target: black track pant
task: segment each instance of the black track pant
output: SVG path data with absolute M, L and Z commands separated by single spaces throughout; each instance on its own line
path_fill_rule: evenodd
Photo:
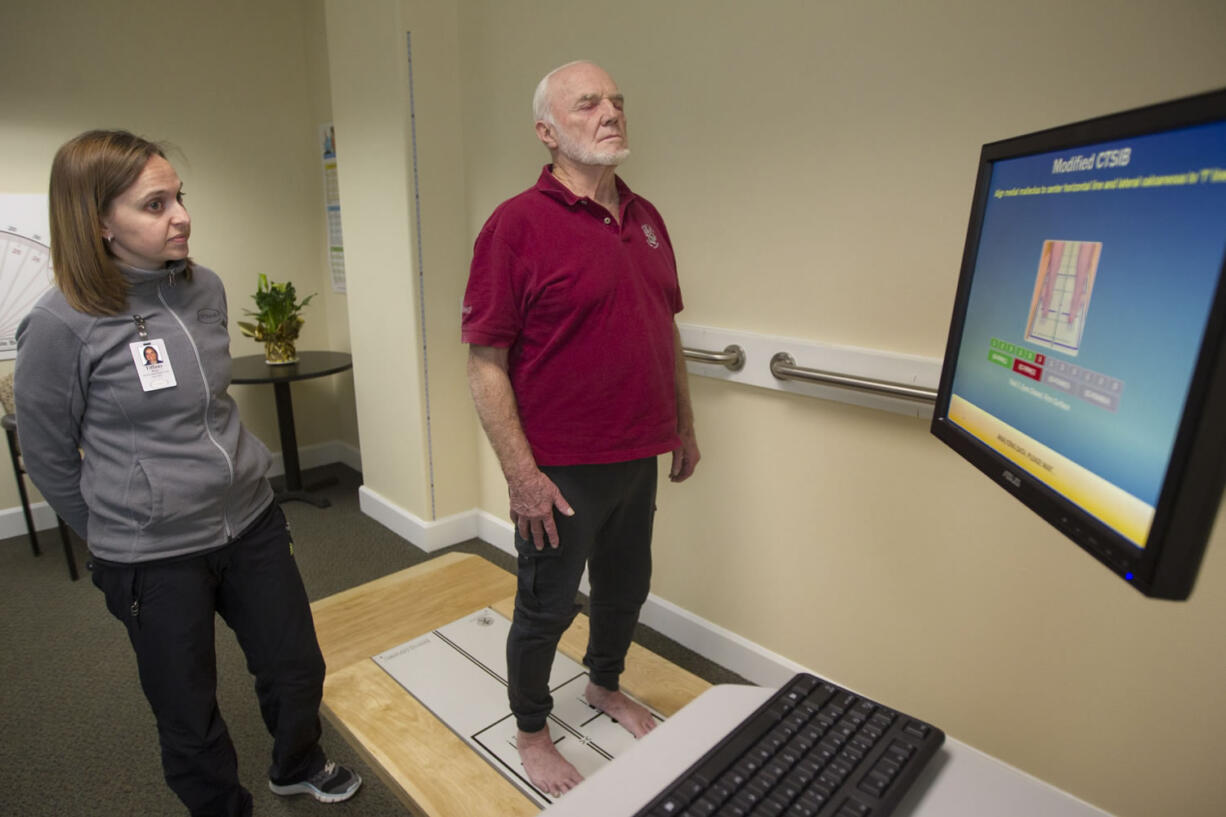
M 590 600 L 590 639 L 584 660 L 594 684 L 616 691 L 640 609 L 649 592 L 651 569 L 651 543 L 657 481 L 657 466 L 655 457 L 623 463 L 542 468 L 576 512 L 570 518 L 554 511 L 561 547 L 539 550 L 516 534 L 518 588 L 507 646 L 509 701 L 519 729 L 532 733 L 543 728 L 553 703 L 548 685 L 551 667 L 559 639 L 580 609 L 576 597 L 585 565 L 589 566 Z
M 306 593 L 292 555 L 292 544 L 282 511 L 275 503 L 233 542 L 218 550 L 181 560 L 128 566 L 93 565 L 93 582 L 105 593 L 108 610 L 125 625 L 136 654 L 141 685 L 156 717 L 166 782 L 195 817 L 241 817 L 252 814 L 252 795 L 238 782 L 236 754 L 216 701 L 215 614 L 220 615 L 236 634 L 253 676 L 262 716 L 274 742 L 269 777 L 277 783 L 294 782 L 321 769 L 326 759 L 318 744 L 320 733 L 319 711 L 325 667 L 316 636 Z

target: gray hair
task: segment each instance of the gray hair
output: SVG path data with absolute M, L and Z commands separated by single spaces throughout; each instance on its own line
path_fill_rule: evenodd
M 591 63 L 587 60 L 575 60 L 559 66 L 550 71 L 539 81 L 534 92 L 532 103 L 534 122 L 542 121 L 552 126 L 556 126 L 552 113 L 551 97 L 549 88 L 550 82 L 554 75 L 565 69 L 578 64 Z

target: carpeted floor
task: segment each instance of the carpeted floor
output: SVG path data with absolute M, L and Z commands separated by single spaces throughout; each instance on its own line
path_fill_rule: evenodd
M 184 815 L 186 811 L 162 781 L 153 717 L 139 689 L 134 660 L 122 626 L 109 616 L 83 565 L 89 556 L 78 542 L 77 556 L 83 574 L 79 582 L 70 581 L 55 531 L 39 535 L 44 555 L 35 559 L 25 536 L 0 541 L 0 763 L 6 783 L 0 799 L 0 813 L 17 817 L 126 817 L 130 815 Z M 339 482 L 321 491 L 334 505 L 324 510 L 294 501 L 284 506 L 294 533 L 296 558 L 312 601 L 420 562 L 436 554 L 426 554 L 361 513 L 357 505 L 361 474 L 336 464 L 306 473 L 306 483 L 333 475 Z M 217 643 L 220 705 L 238 752 L 241 778 L 255 797 L 255 815 L 359 815 L 373 817 L 411 814 L 324 719 L 323 745 L 331 757 L 355 767 L 365 779 L 361 792 L 347 804 L 323 805 L 303 796 L 282 799 L 270 793 L 265 782 L 271 742 L 263 726 L 243 657 L 231 632 L 219 621 Z M 713 683 L 744 681 L 740 678 L 642 626 L 636 640 Z M 511 571 L 514 561 L 501 551 L 476 539 L 450 548 L 478 554 Z

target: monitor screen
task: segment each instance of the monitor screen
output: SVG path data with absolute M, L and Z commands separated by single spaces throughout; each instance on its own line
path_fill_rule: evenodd
M 1226 89 L 984 145 L 932 428 L 934 434 L 1147 596 L 1181 599 L 1189 595 L 1214 520 L 1226 475 L 1226 356 L 1223 349 L 1226 320 Z

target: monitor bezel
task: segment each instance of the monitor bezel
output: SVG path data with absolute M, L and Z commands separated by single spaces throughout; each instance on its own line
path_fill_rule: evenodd
M 1211 309 L 1146 546 L 1139 547 L 951 423 L 948 416 L 954 373 L 960 348 L 994 163 L 1046 152 L 1083 148 L 1106 142 L 1226 120 L 1226 88 L 1053 128 L 983 145 L 940 381 L 931 424 L 932 433 L 1145 596 L 1175 600 L 1186 599 L 1191 593 L 1226 484 L 1226 421 L 1214 419 L 1226 417 L 1226 257 L 1223 261 Z

